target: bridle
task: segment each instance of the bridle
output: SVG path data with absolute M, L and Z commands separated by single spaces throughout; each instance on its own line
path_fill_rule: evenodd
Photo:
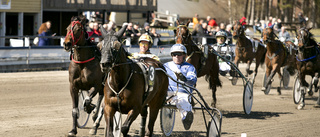
M 303 45 L 301 46 L 308 48 L 314 47 L 312 45 L 308 47 L 307 44 L 308 44 L 310 40 L 307 39 L 310 39 L 310 32 L 304 29 L 300 29 L 299 33 L 300 31 L 300 34 L 298 38 L 299 41 L 303 41 L 302 42 Z M 304 39 L 304 35 L 303 35 L 306 31 L 307 35 L 306 39 Z
M 180 25 L 176 28 L 179 29 L 179 33 L 178 31 L 176 38 L 175 36 L 175 42 L 177 42 L 177 40 L 180 36 L 182 43 L 180 43 L 186 46 L 187 42 L 186 41 L 188 37 L 189 39 L 190 35 L 189 31 L 186 25 Z M 186 29 L 187 36 L 182 35 L 181 29 L 184 28 Z
M 84 28 L 82 24 L 78 21 L 72 21 L 70 30 L 68 32 L 65 38 L 65 39 L 70 35 L 71 35 L 72 41 L 72 45 L 73 47 L 76 46 L 79 41 L 83 36 L 84 32 Z M 81 27 L 81 35 L 77 38 L 75 38 L 73 31 L 74 26 L 77 25 L 78 23 Z

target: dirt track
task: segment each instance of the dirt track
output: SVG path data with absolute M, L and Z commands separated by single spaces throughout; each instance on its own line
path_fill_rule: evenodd
M 14 137 L 21 136 L 66 136 L 71 129 L 72 125 L 72 118 L 71 113 L 72 109 L 71 100 L 69 92 L 68 71 L 48 71 L 46 72 L 0 73 L 0 106 L 1 110 L 0 117 L 0 136 L 5 137 L 10 136 Z M 292 88 L 294 78 L 292 77 L 289 85 L 289 89 L 282 89 L 282 95 L 277 95 L 275 87 L 271 90 L 269 96 L 260 91 L 263 73 L 261 68 L 254 85 L 254 95 L 252 112 L 249 116 L 244 114 L 242 106 L 242 101 L 243 85 L 239 79 L 237 86 L 232 86 L 230 81 L 223 77 L 219 77 L 223 82 L 223 88 L 218 88 L 217 96 L 218 102 L 217 106 L 223 113 L 222 132 L 222 136 L 241 136 L 241 133 L 246 133 L 248 137 L 264 137 L 277 136 L 294 137 L 309 136 L 320 136 L 319 124 L 320 126 L 320 109 L 313 108 L 319 93 L 315 93 L 313 97 L 307 96 L 306 102 L 306 106 L 304 110 L 297 110 L 292 98 Z M 178 136 L 205 136 L 206 132 L 203 122 L 201 111 L 196 111 L 194 123 L 189 131 L 184 130 L 178 114 L 176 117 L 176 123 L 173 135 Z M 203 78 L 200 78 L 196 86 L 205 98 L 210 103 L 211 92 L 207 89 L 208 85 Z M 140 125 L 140 117 L 133 123 L 130 132 L 130 136 L 137 136 Z M 88 133 L 92 124 L 91 117 L 90 122 L 85 129 L 78 129 L 78 136 L 90 136 Z M 161 132 L 158 118 L 155 127 L 155 136 L 161 136 Z M 103 122 L 96 136 L 103 136 L 103 131 L 104 124 Z M 273 87 L 278 86 L 279 81 L 277 77 L 273 83 Z

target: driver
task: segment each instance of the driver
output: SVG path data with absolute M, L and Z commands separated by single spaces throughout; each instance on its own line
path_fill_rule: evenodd
M 220 31 L 216 33 L 216 35 L 217 43 L 213 45 L 213 48 L 222 56 L 227 59 L 231 61 L 233 60 L 233 50 L 230 46 L 230 45 L 226 43 L 227 33 L 223 31 Z M 230 65 L 226 62 L 220 59 L 219 60 L 219 65 L 220 71 L 219 69 L 220 75 L 225 76 L 231 69 Z
M 150 47 L 152 46 L 153 42 L 152 38 L 151 36 L 147 34 L 142 34 L 144 35 L 141 35 L 138 41 L 140 50 L 141 51 L 136 53 L 130 54 L 132 55 L 128 57 L 131 59 L 137 59 L 141 57 L 147 57 L 152 58 L 158 61 L 159 61 L 159 60 L 158 56 L 155 55 L 150 52 Z
M 196 85 L 197 80 L 197 76 L 195 67 L 193 65 L 186 62 L 186 57 L 187 51 L 185 46 L 181 44 L 176 44 L 171 47 L 170 51 L 172 58 L 173 61 L 168 62 L 164 64 L 165 67 L 168 74 L 169 75 L 174 79 L 189 85 L 192 86 Z M 189 130 L 193 121 L 193 117 L 191 101 L 191 97 L 184 87 L 182 85 L 178 84 L 169 78 L 169 84 L 168 88 L 167 97 L 170 98 L 170 103 L 172 103 L 176 105 L 176 106 L 179 110 L 181 114 L 182 122 L 184 126 L 185 130 Z M 192 92 L 192 89 L 187 89 L 191 92 Z

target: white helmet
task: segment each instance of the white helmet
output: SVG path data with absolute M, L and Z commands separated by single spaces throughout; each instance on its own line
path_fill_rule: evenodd
M 224 31 L 219 31 L 216 33 L 216 37 L 225 37 L 226 39 L 227 35 Z
M 187 50 L 185 46 L 181 44 L 175 44 L 171 47 L 170 52 L 170 53 L 177 52 L 182 52 L 186 54 L 187 54 Z

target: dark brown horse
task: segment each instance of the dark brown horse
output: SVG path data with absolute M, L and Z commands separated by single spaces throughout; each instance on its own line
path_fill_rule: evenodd
M 217 59 L 217 56 L 211 52 L 208 53 L 206 61 L 204 58 L 204 54 L 200 48 L 192 41 L 192 38 L 190 32 L 187 27 L 190 22 L 189 22 L 185 25 L 181 24 L 181 26 L 179 21 L 177 21 L 178 26 L 176 30 L 175 29 L 176 37 L 176 43 L 179 44 L 183 44 L 187 49 L 187 53 L 188 57 L 187 58 L 187 62 L 191 64 L 196 68 L 197 72 L 197 77 L 207 76 L 206 77 L 206 79 L 209 83 L 209 87 L 212 91 L 212 101 L 211 106 L 215 108 L 217 100 L 216 98 L 216 94 L 217 86 L 222 86 L 219 77 L 219 63 Z M 208 47 L 210 51 L 211 50 L 213 49 L 212 47 Z M 201 63 L 204 62 L 206 63 Z
M 133 121 L 134 121 L 140 113 L 143 121 L 141 124 L 141 129 L 140 136 L 144 136 L 145 130 L 144 126 L 147 113 L 147 105 L 149 108 L 149 121 L 145 136 L 152 136 L 154 124 L 158 114 L 159 109 L 161 108 L 165 100 L 168 87 L 168 78 L 164 71 L 160 70 L 165 70 L 162 64 L 150 58 L 145 58 L 141 59 L 141 62 L 134 62 L 128 58 L 129 53 L 127 53 L 119 41 L 119 39 L 123 34 L 127 26 L 125 26 L 117 32 L 107 32 L 101 27 L 103 39 L 101 65 L 103 70 L 108 74 L 104 89 L 105 97 L 105 107 L 104 111 L 106 123 L 106 131 L 105 136 L 113 136 L 113 118 L 116 111 L 124 114 L 128 114 L 126 121 L 122 125 L 121 131 L 125 137 L 126 136 Z M 155 69 L 154 73 L 147 72 L 154 78 L 153 89 L 146 87 L 144 72 L 143 69 L 138 65 L 142 63 L 147 68 L 152 65 Z
M 303 28 L 299 29 L 297 34 L 298 42 L 298 51 L 296 59 L 297 59 L 297 68 L 299 73 L 299 77 L 301 84 L 302 87 L 307 87 L 309 95 L 313 95 L 312 88 L 313 84 L 315 87 L 315 92 L 317 92 L 318 88 L 317 86 L 320 69 L 320 54 L 319 47 L 313 37 L 313 34 L 309 32 L 311 28 L 307 29 L 308 28 Z M 309 85 L 306 81 L 305 78 L 306 75 L 310 75 L 313 79 L 312 80 L 312 84 Z M 304 93 L 302 98 L 301 103 L 298 107 L 298 109 L 302 109 L 305 105 L 304 100 Z M 320 107 L 320 99 L 318 96 L 316 107 Z
M 290 75 L 295 75 L 296 63 L 295 55 L 289 53 L 285 45 L 280 41 L 279 40 L 275 40 L 276 34 L 274 33 L 272 28 L 265 28 L 262 33 L 263 38 L 263 42 L 267 45 L 267 50 L 265 59 L 266 71 L 266 75 L 267 79 L 265 87 L 262 88 L 262 92 L 263 90 L 267 95 L 269 93 L 268 86 L 271 86 L 272 80 L 272 79 L 277 72 L 281 81 L 282 81 L 282 75 L 280 71 L 280 67 L 285 67 L 289 71 Z M 281 87 L 280 85 L 277 89 L 278 93 L 281 94 Z M 291 53 L 296 53 L 295 49 L 291 49 Z
M 73 136 L 77 134 L 77 119 L 79 115 L 78 103 L 79 99 L 79 94 L 78 96 L 80 90 L 90 90 L 93 86 L 93 90 L 89 94 L 89 99 L 85 99 L 85 111 L 90 114 L 94 107 L 91 103 L 91 99 L 99 92 L 99 97 L 97 105 L 99 105 L 103 97 L 103 87 L 102 82 L 105 75 L 101 72 L 99 56 L 99 52 L 96 45 L 88 45 L 88 42 L 86 40 L 86 34 L 85 30 L 86 18 L 82 16 L 78 17 L 72 17 L 70 25 L 67 28 L 67 34 L 64 43 L 64 47 L 66 51 L 71 51 L 71 60 L 69 67 L 69 72 L 70 92 L 72 99 L 73 110 L 72 111 L 73 123 L 73 127 L 69 134 L 69 135 Z M 101 107 L 97 107 L 98 110 Z
M 258 72 L 258 68 L 261 63 L 261 65 L 264 63 L 265 59 L 266 48 L 258 41 L 259 43 L 254 53 L 254 48 L 251 40 L 247 38 L 244 31 L 245 31 L 245 29 L 240 22 L 237 22 L 233 27 L 233 36 L 236 40 L 237 38 L 235 53 L 236 54 L 234 62 L 238 68 L 238 64 L 241 62 L 247 63 L 246 72 L 245 77 L 246 75 L 246 77 L 254 71 L 250 70 L 250 66 L 253 60 L 254 58 L 256 63 L 252 81 L 255 82 L 255 78 Z

